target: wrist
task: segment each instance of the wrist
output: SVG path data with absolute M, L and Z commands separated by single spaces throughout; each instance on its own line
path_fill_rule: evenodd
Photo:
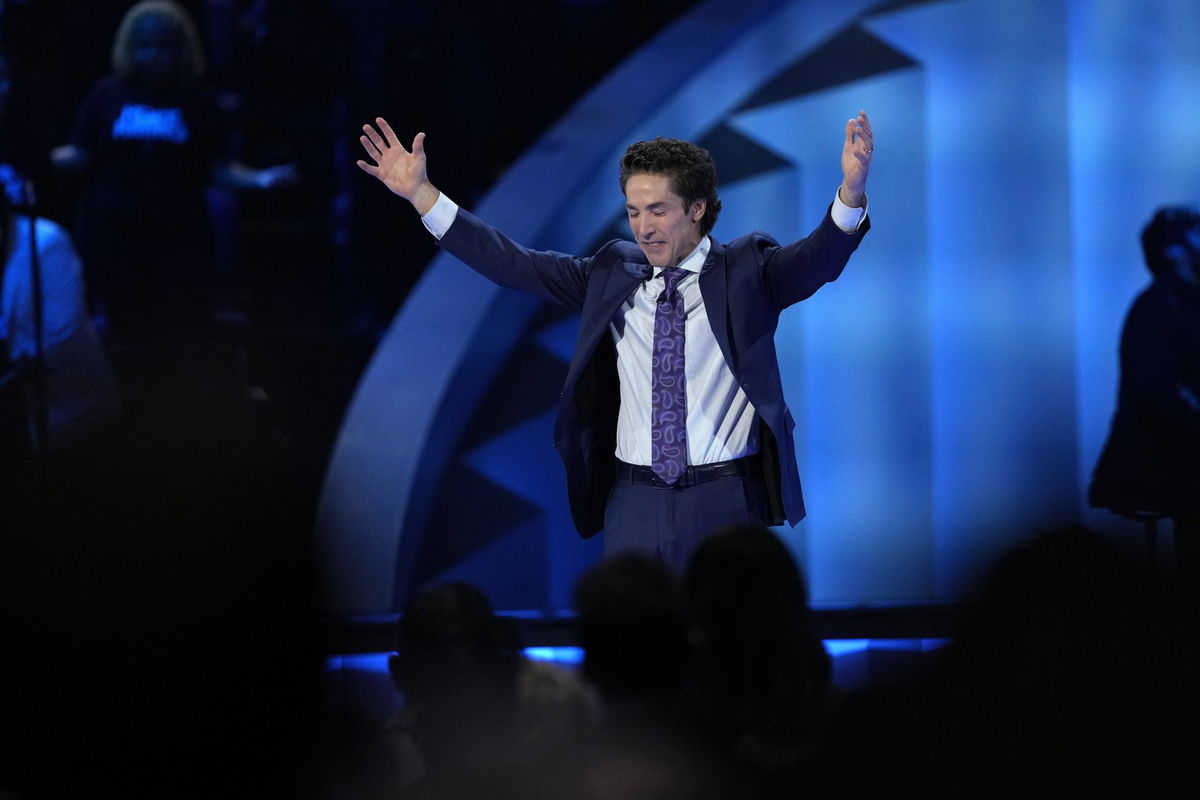
M 425 216 L 432 208 L 440 195 L 440 191 L 430 183 L 426 182 L 419 187 L 409 199 L 415 209 L 420 216 Z
M 853 190 L 844 183 L 838 188 L 838 196 L 842 203 L 851 208 L 864 208 L 865 190 L 861 188 Z

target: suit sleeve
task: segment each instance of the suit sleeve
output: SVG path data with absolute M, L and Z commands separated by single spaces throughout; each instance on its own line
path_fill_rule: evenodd
M 550 303 L 576 310 L 582 308 L 591 266 L 599 255 L 586 258 L 550 251 L 538 251 L 525 248 L 460 207 L 454 222 L 438 242 L 442 248 L 485 277 L 502 286 L 531 294 Z
M 778 307 L 782 309 L 809 297 L 825 284 L 838 278 L 852 254 L 870 227 L 870 217 L 866 218 L 855 233 L 846 233 L 835 224 L 828 210 L 821 222 L 805 239 L 782 246 L 763 234 L 758 236 L 763 266 L 763 279 L 769 295 Z

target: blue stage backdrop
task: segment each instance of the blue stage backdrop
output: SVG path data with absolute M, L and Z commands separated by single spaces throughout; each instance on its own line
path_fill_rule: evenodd
M 838 186 L 842 126 L 861 107 L 870 112 L 878 147 L 868 190 L 873 228 L 841 279 L 785 315 L 778 338 L 785 385 L 795 417 L 809 517 L 795 529 L 779 529 L 809 577 L 814 604 L 923 603 L 962 599 L 983 566 L 1037 528 L 1080 521 L 1116 536 L 1137 537 L 1137 526 L 1086 507 L 1086 486 L 1107 430 L 1116 394 L 1118 336 L 1126 308 L 1146 281 L 1137 234 L 1159 204 L 1196 201 L 1200 171 L 1200 5 L 1190 0 L 952 0 L 909 2 L 751 2 L 702 4 L 616 70 L 541 138 L 474 210 L 524 244 L 580 253 L 613 236 L 627 236 L 615 164 L 628 143 L 660 134 L 693 139 L 715 153 L 725 208 L 714 234 L 725 240 L 759 227 L 784 240 L 801 236 L 817 223 Z M 582 542 L 571 527 L 550 425 L 575 332 L 575 318 L 484 281 L 444 254 L 433 262 L 386 334 L 358 389 L 329 466 L 316 535 L 328 612 L 349 615 L 393 612 L 423 583 L 459 577 L 484 587 L 499 608 L 552 612 L 569 606 L 574 579 L 601 554 L 598 541 Z M 439 121 L 427 121 L 428 149 L 436 181 Z M 396 225 L 420 225 L 409 207 L 396 199 Z

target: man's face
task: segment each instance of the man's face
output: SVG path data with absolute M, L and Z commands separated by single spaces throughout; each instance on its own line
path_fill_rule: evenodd
M 637 174 L 628 178 L 625 189 L 628 219 L 632 235 L 652 266 L 656 268 L 674 267 L 701 242 L 700 224 L 705 208 L 705 200 L 696 201 L 690 208 L 685 208 L 683 198 L 674 192 L 669 176 L 658 174 Z

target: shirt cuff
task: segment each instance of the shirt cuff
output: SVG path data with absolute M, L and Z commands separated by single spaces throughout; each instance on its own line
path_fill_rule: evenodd
M 440 193 L 433 206 L 421 219 L 424 225 L 435 238 L 439 240 L 443 237 L 456 218 L 459 207 L 443 193 Z
M 866 217 L 867 209 L 866 204 L 860 208 L 852 208 L 843 203 L 836 192 L 830 213 L 833 221 L 843 232 L 850 234 L 857 232 Z

